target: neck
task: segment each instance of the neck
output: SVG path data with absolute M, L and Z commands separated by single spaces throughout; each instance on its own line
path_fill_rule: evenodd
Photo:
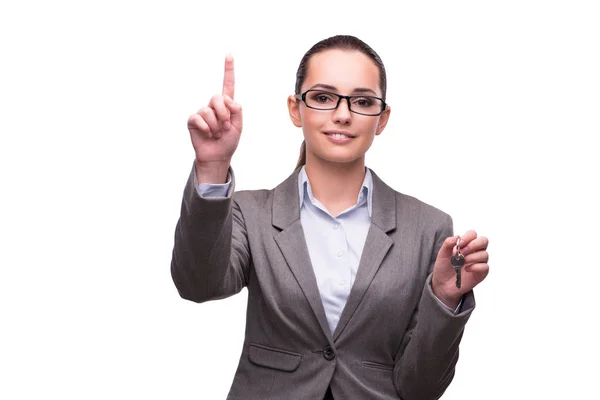
M 306 173 L 310 182 L 313 194 L 330 212 L 334 215 L 355 204 L 365 176 L 365 161 L 364 156 L 352 162 L 346 163 L 342 163 L 330 162 L 311 157 L 307 153 L 306 168 Z

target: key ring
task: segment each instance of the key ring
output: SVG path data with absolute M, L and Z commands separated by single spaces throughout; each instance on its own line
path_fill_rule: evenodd
M 456 247 L 457 253 L 461 254 L 460 253 L 460 235 L 457 240 Z

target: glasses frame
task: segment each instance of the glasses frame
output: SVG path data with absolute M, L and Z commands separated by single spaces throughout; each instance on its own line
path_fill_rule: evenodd
M 347 96 L 332 92 L 324 90 L 314 89 L 310 89 L 302 93 L 295 95 L 296 99 L 303 101 L 305 105 L 309 108 L 321 111 L 329 111 L 334 110 L 338 108 L 340 103 L 345 98 L 347 101 L 349 111 L 358 114 L 368 116 L 378 116 L 382 114 L 387 108 L 387 104 L 382 98 L 374 96 L 362 95 L 353 95 Z M 312 107 L 306 103 L 306 95 L 310 92 L 316 92 L 329 94 L 334 95 L 338 97 L 338 101 L 335 107 L 329 108 L 320 108 Z M 370 98 L 379 100 L 382 104 L 382 108 L 380 112 L 376 114 L 368 114 L 352 110 L 351 105 L 351 100 L 354 98 Z

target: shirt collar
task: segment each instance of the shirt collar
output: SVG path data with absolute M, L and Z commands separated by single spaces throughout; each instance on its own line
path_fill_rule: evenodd
M 360 206 L 363 203 L 365 196 L 369 215 L 370 218 L 372 215 L 372 189 L 373 179 L 369 168 L 365 168 L 365 177 L 362 184 L 361 190 L 358 195 L 356 204 Z M 314 205 L 316 200 L 313 196 L 311 185 L 305 170 L 305 165 L 303 165 L 299 171 L 298 180 L 299 206 L 300 204 L 300 210 L 307 195 L 309 200 Z

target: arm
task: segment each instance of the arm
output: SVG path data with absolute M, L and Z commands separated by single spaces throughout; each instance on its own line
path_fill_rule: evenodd
M 444 306 L 433 293 L 431 285 L 432 273 L 439 249 L 446 238 L 453 235 L 452 221 L 449 216 L 436 233 L 435 244 L 431 257 L 429 272 L 417 309 L 414 311 L 409 328 L 404 337 L 396 358 L 394 373 L 394 383 L 401 398 L 408 400 L 418 400 L 439 399 L 453 379 L 459 354 L 459 344 L 463 334 L 464 328 L 475 305 L 474 292 L 470 291 L 464 295 L 461 304 L 460 312 L 456 313 Z
M 249 272 L 250 254 L 246 230 L 242 214 L 239 207 L 233 198 L 235 182 L 233 171 L 229 169 L 231 182 L 225 197 L 201 197 L 197 184 L 196 171 L 193 167 L 184 191 L 180 217 L 176 227 L 171 264 L 171 275 L 177 289 L 182 298 L 197 302 L 220 299 L 238 293 L 247 284 Z

